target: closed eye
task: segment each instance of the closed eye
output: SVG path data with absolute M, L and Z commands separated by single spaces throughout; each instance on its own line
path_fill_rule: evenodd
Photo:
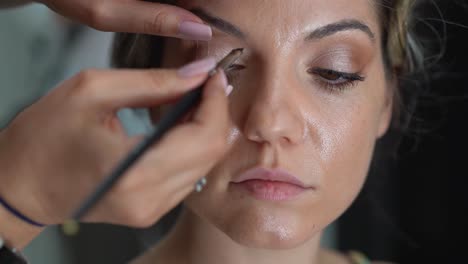
M 317 78 L 315 78 L 321 86 L 327 89 L 332 90 L 339 90 L 341 91 L 354 85 L 359 81 L 363 81 L 366 79 L 358 73 L 350 73 L 337 71 L 329 69 L 319 68 L 312 68 L 307 70 L 308 74 L 312 74 Z
M 242 70 L 243 70 L 247 67 L 245 65 L 237 64 L 231 64 L 225 71 L 225 72 L 229 82 L 235 82 L 235 81 L 239 76 Z
M 229 66 L 226 71 L 228 72 L 232 71 L 236 71 L 245 69 L 246 67 L 244 65 L 238 64 L 233 64 Z

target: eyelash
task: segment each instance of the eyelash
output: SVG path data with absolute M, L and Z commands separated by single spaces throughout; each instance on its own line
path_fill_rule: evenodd
M 341 92 L 349 88 L 351 88 L 359 82 L 365 81 L 365 78 L 357 73 L 350 73 L 337 71 L 329 69 L 319 68 L 312 68 L 307 70 L 308 73 L 314 75 L 317 82 L 325 89 L 332 92 Z M 231 76 L 233 71 L 239 71 L 247 68 L 243 65 L 237 64 L 232 64 L 226 71 L 228 77 Z M 333 75 L 333 78 L 330 78 L 330 75 Z
M 341 92 L 349 88 L 351 88 L 355 85 L 360 81 L 361 82 L 365 80 L 365 78 L 357 73 L 353 73 L 341 72 L 329 69 L 317 68 L 310 68 L 307 72 L 316 76 L 316 81 L 318 81 L 322 87 L 332 92 Z M 332 79 L 330 75 L 334 76 Z
M 240 71 L 246 68 L 244 65 L 238 64 L 232 64 L 226 69 L 225 73 L 228 80 L 228 82 L 232 82 L 236 75 L 236 72 L 239 71 Z

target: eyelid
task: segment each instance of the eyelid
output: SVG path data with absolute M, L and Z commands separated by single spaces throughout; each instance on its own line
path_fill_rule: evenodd
M 340 57 L 348 57 L 348 58 L 353 56 L 352 53 L 352 49 L 348 47 L 335 47 L 337 48 L 330 49 L 324 52 L 319 53 L 317 57 L 316 57 L 310 62 L 313 63 L 317 63 L 317 61 L 320 61 L 328 57 L 333 56 L 333 58 Z
M 334 47 L 336 48 L 326 50 L 321 52 L 317 54 L 307 62 L 306 62 L 308 67 L 315 67 L 328 69 L 332 69 L 336 71 L 341 73 L 358 72 L 357 68 L 358 69 L 363 67 L 360 59 L 356 55 L 351 48 L 345 47 Z
M 349 88 L 353 88 L 357 83 L 365 80 L 365 78 L 358 73 L 354 73 L 342 72 L 331 69 L 319 68 L 310 68 L 306 71 L 312 75 L 315 80 L 320 87 L 330 92 L 342 92 Z M 337 75 L 336 78 L 328 78 L 323 74 Z
M 310 68 L 306 71 L 309 73 L 312 74 L 322 74 L 327 72 L 330 73 L 340 75 L 341 78 L 344 78 L 350 80 L 363 81 L 365 80 L 365 76 L 364 76 L 359 72 L 345 72 L 331 69 L 316 67 L 312 68 Z
M 242 70 L 246 68 L 246 66 L 242 64 L 236 63 L 231 64 L 228 68 L 227 71 L 231 71 Z

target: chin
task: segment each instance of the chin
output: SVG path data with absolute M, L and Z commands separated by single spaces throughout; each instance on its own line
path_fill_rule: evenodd
M 252 248 L 278 250 L 295 248 L 303 244 L 319 233 L 317 226 L 312 219 L 308 218 L 304 213 L 308 210 L 299 210 L 294 206 L 284 204 L 282 205 L 273 202 L 257 201 L 248 199 L 248 202 L 231 201 L 229 209 L 225 207 L 221 212 L 218 210 L 214 212 L 210 210 L 206 211 L 198 207 L 190 209 L 202 218 L 208 221 L 210 225 L 214 225 L 218 230 L 226 235 L 234 242 L 242 246 Z
M 220 227 L 232 240 L 244 246 L 253 248 L 270 249 L 278 250 L 295 248 L 303 244 L 317 234 L 315 227 L 312 221 L 304 222 L 304 217 L 299 215 L 295 212 L 285 209 L 257 208 L 253 210 L 247 210 L 235 218 L 225 223 L 225 226 Z

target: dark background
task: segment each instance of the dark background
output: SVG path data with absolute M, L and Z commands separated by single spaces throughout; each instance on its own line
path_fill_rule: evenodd
M 339 220 L 339 241 L 341 250 L 360 249 L 373 259 L 391 260 L 400 263 L 468 263 L 466 217 L 468 210 L 468 175 L 467 171 L 468 159 L 466 152 L 468 148 L 468 54 L 467 50 L 468 46 L 468 10 L 465 1 L 437 1 L 438 11 L 432 3 L 425 6 L 422 15 L 424 21 L 418 23 L 417 30 L 422 36 L 433 40 L 424 42 L 426 48 L 430 48 L 433 43 L 435 34 L 439 35 L 444 44 L 441 49 L 435 49 L 436 56 L 442 52 L 443 56 L 434 66 L 428 59 L 429 79 L 427 88 L 421 96 L 410 128 L 399 142 L 397 133 L 391 133 L 379 143 L 376 164 L 372 168 L 364 190 L 353 205 Z M 397 155 L 388 155 L 385 150 L 398 145 Z

